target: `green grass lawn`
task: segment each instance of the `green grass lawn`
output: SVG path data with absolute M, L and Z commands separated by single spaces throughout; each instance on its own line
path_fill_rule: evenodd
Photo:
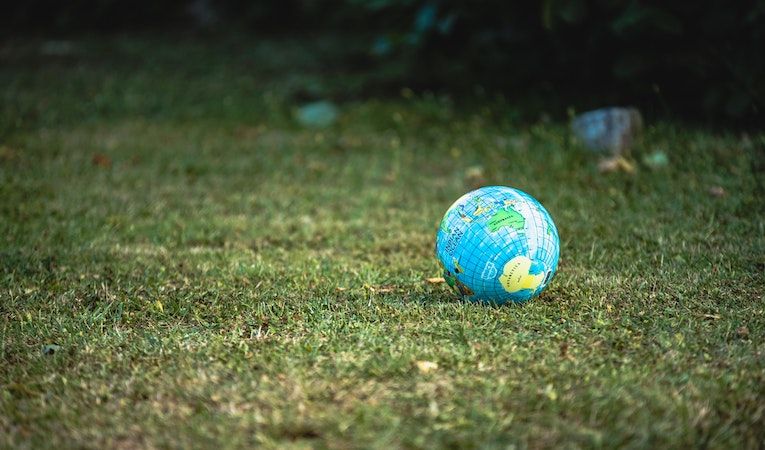
M 517 110 L 508 100 L 478 97 L 466 105 L 446 97 L 402 91 L 402 95 L 375 99 L 364 95 L 381 75 L 343 69 L 345 58 L 331 38 L 309 41 L 201 40 L 116 37 L 78 40 L 66 54 L 40 55 L 41 42 L 7 41 L 0 50 L 0 447 L 131 448 L 155 447 L 482 448 L 530 447 L 727 448 L 765 446 L 765 195 L 758 187 L 751 160 L 765 136 L 715 132 L 669 123 L 650 124 L 636 153 L 637 173 L 598 174 L 597 159 L 569 140 L 565 122 L 519 123 Z M 481 184 L 508 184 L 533 194 L 549 209 L 561 233 L 562 254 L 558 275 L 542 297 L 524 305 L 496 307 L 459 302 L 444 284 L 428 284 L 424 279 L 441 275 L 433 251 L 437 225 L 448 206 L 463 193 Z M 307 95 L 341 99 L 339 122 L 321 131 L 303 128 L 292 120 L 292 108 Z M 671 164 L 654 171 L 640 163 L 643 153 L 663 149 Z M 726 196 L 709 195 L 712 187 L 723 187 Z

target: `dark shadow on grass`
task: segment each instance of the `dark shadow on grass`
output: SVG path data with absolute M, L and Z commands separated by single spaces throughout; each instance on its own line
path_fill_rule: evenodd
M 484 307 L 496 309 L 499 308 L 506 308 L 523 307 L 538 299 L 522 302 L 507 302 L 502 304 L 494 302 L 484 301 L 472 301 L 457 295 L 451 291 L 446 289 L 432 288 L 429 292 L 419 293 L 410 293 L 405 295 L 401 300 L 405 303 L 418 303 L 422 305 L 454 304 L 471 305 L 478 307 Z

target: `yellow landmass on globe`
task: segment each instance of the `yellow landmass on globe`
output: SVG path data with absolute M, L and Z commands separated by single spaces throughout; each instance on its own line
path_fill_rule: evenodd
M 509 261 L 504 265 L 503 274 L 499 277 L 499 281 L 507 292 L 512 293 L 525 289 L 536 290 L 542 284 L 544 277 L 544 273 L 536 275 L 528 274 L 531 267 L 531 260 L 525 256 L 517 256 Z
M 474 212 L 474 216 L 480 216 L 485 214 L 491 211 L 491 208 L 487 206 L 481 205 L 479 205 Z

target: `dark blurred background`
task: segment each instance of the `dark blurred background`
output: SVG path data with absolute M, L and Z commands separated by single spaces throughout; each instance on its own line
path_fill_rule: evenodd
M 696 121 L 759 127 L 765 101 L 765 1 L 727 1 L 547 0 L 535 2 L 489 0 L 472 2 L 417 0 L 278 0 L 263 1 L 223 0 L 118 1 L 114 0 L 30 1 L 6 2 L 0 20 L 2 38 L 31 37 L 55 38 L 106 33 L 190 33 L 206 36 L 234 32 L 262 36 L 285 35 L 308 38 L 325 33 L 338 34 L 364 51 L 335 64 L 347 65 L 349 70 L 379 71 L 385 75 L 378 78 L 373 94 L 398 93 L 401 87 L 454 93 L 497 92 L 531 110 L 563 115 L 571 104 L 581 109 L 612 104 L 636 105 L 649 115 L 667 116 Z

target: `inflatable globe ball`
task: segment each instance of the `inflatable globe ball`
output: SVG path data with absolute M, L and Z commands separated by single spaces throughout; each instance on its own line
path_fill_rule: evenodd
M 548 285 L 556 272 L 560 251 L 559 235 L 551 216 L 537 200 L 520 190 L 501 186 L 488 186 L 468 193 L 456 201 L 447 211 L 440 224 L 436 240 L 436 254 L 444 270 L 444 279 L 465 299 L 492 303 L 523 302 L 539 295 Z

